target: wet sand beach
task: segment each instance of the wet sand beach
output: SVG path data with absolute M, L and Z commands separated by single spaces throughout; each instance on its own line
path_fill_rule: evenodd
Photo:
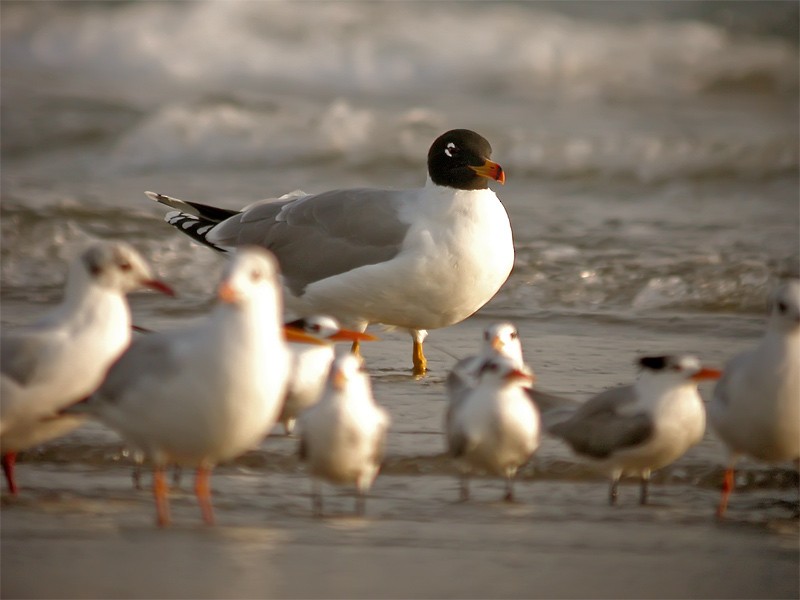
M 309 482 L 296 456 L 297 440 L 280 435 L 279 428 L 257 450 L 217 469 L 213 481 L 217 526 L 203 526 L 188 472 L 172 495 L 173 527 L 157 530 L 151 492 L 132 489 L 130 464 L 115 433 L 91 424 L 20 461 L 18 475 L 22 491 L 18 498 L 3 497 L 0 548 L 3 598 L 595 598 L 792 598 L 798 595 L 797 477 L 794 471 L 743 461 L 727 520 L 718 523 L 714 517 L 725 452 L 712 434 L 675 464 L 653 475 L 650 506 L 638 506 L 638 482 L 624 479 L 618 507 L 607 506 L 608 483 L 590 472 L 557 441 L 546 437 L 534 459 L 519 473 L 516 503 L 502 502 L 503 482 L 489 478 L 473 479 L 471 501 L 460 504 L 454 468 L 443 452 L 441 421 L 445 405 L 443 375 L 452 358 L 431 348 L 432 374 L 415 382 L 405 371 L 405 336 L 389 337 L 364 349 L 373 372 L 376 397 L 393 415 L 385 465 L 368 499 L 365 518 L 354 517 L 351 491 L 325 487 L 325 517 L 312 518 Z M 618 383 L 601 375 L 570 370 L 568 355 L 592 354 L 604 346 L 600 329 L 584 324 L 579 335 L 566 323 L 532 324 L 538 336 L 522 338 L 534 366 L 546 347 L 563 369 L 540 369 L 551 388 L 573 392 L 589 386 Z M 487 319 L 477 318 L 433 336 L 433 344 L 459 353 L 469 350 Z M 624 356 L 607 356 L 619 372 L 633 371 L 626 354 L 643 332 L 642 328 L 615 328 Z M 697 345 L 709 355 L 711 343 Z

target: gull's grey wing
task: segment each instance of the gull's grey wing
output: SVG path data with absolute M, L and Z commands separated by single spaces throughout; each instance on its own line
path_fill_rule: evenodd
M 750 349 L 735 356 L 726 364 L 722 375 L 714 387 L 712 396 L 713 400 L 712 404 L 716 403 L 726 407 L 729 403 L 729 389 L 738 387 L 736 386 L 742 382 L 737 381 L 745 370 L 742 366 L 751 360 L 755 350 Z
M 174 334 L 166 333 L 153 333 L 136 338 L 125 352 L 110 367 L 102 384 L 89 400 L 90 404 L 98 401 L 115 403 L 125 391 L 135 382 L 145 377 L 151 380 L 161 380 L 181 368 L 180 362 L 175 355 L 171 341 Z
M 651 417 L 645 413 L 624 414 L 624 409 L 637 401 L 633 386 L 625 386 L 608 390 L 592 398 L 575 411 L 569 419 L 551 426 L 550 432 L 561 438 L 573 448 L 576 452 L 600 459 L 605 458 L 617 450 L 637 445 L 645 441 L 652 435 L 654 426 Z
M 0 337 L 0 371 L 2 375 L 13 380 L 18 384 L 23 386 L 28 384 L 35 379 L 38 370 L 42 359 L 48 354 L 53 342 L 52 336 L 45 331 L 38 331 L 34 328 L 26 328 L 26 330 L 12 333 Z
M 316 281 L 366 265 L 387 261 L 397 255 L 410 224 L 401 217 L 402 202 L 409 192 L 366 189 L 347 190 L 337 190 L 286 201 L 278 200 L 260 203 L 220 223 L 207 235 L 207 239 L 218 246 L 226 247 L 254 244 L 264 246 L 277 256 L 285 282 L 295 295 L 301 295 L 306 286 Z

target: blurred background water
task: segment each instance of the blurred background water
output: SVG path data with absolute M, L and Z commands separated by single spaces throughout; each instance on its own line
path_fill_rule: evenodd
M 632 378 L 635 354 L 667 349 L 697 351 L 720 363 L 761 335 L 767 294 L 780 278 L 798 274 L 800 218 L 798 194 L 798 4 L 794 2 L 264 2 L 235 0 L 212 2 L 2 2 L 2 171 L 0 295 L 3 325 L 21 323 L 60 298 L 66 262 L 95 238 L 125 238 L 137 245 L 181 295 L 175 302 L 139 294 L 132 301 L 139 324 L 164 328 L 206 312 L 222 258 L 190 242 L 161 221 L 164 212 L 143 197 L 146 189 L 232 208 L 297 189 L 313 192 L 348 186 L 410 187 L 423 184 L 427 147 L 438 134 L 453 127 L 473 128 L 489 139 L 509 182 L 497 190 L 511 217 L 518 251 L 515 270 L 498 296 L 469 323 L 429 337 L 433 372 L 425 383 L 405 379 L 409 351 L 404 336 L 367 351 L 383 403 L 394 407 L 398 432 L 431 435 L 426 451 L 440 451 L 441 380 L 454 357 L 474 350 L 481 327 L 494 318 L 517 322 L 540 379 L 564 392 L 588 393 Z M 419 447 L 419 436 L 398 436 L 395 456 Z

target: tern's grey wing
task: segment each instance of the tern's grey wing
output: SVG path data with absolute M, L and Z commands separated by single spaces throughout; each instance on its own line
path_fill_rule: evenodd
M 477 371 L 480 366 L 479 356 L 471 356 L 460 360 L 455 364 L 449 373 L 446 382 L 447 395 L 451 406 L 459 404 L 467 396 L 477 383 Z
M 300 295 L 308 284 L 363 266 L 386 261 L 398 255 L 410 223 L 400 217 L 400 210 L 409 192 L 366 189 L 332 191 L 287 201 L 271 201 L 256 205 L 219 224 L 207 235 L 210 242 L 223 247 L 256 244 L 268 248 L 277 256 L 285 282 L 295 295 Z
M 20 385 L 28 385 L 35 377 L 40 365 L 40 361 L 48 354 L 48 349 L 53 343 L 52 335 L 34 330 L 29 330 L 25 332 L 17 332 L 2 336 L 0 340 L 0 372 Z
M 539 410 L 543 427 L 548 431 L 557 423 L 565 421 L 575 414 L 582 405 L 580 401 L 570 398 L 547 392 L 537 388 L 527 388 L 526 391 L 533 403 Z
M 467 449 L 468 443 L 468 439 L 464 432 L 459 429 L 454 429 L 452 428 L 447 431 L 447 441 L 449 454 L 455 458 L 463 456 Z
M 632 385 L 608 390 L 592 398 L 579 408 L 572 417 L 562 422 L 552 425 L 549 430 L 569 444 L 576 452 L 600 459 L 605 458 L 617 450 L 637 445 L 648 439 L 652 434 L 654 425 L 651 417 L 645 413 L 625 413 L 624 409 L 636 401 L 635 391 Z

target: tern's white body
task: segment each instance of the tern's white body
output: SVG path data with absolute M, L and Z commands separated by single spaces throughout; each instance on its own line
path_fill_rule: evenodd
M 305 344 L 289 343 L 291 355 L 290 377 L 284 402 L 278 421 L 282 423 L 287 434 L 293 431 L 297 417 L 304 411 L 317 403 L 322 393 L 329 368 L 335 357 L 335 351 L 333 346 L 313 346 Z
M 376 404 L 373 398 L 368 374 L 361 369 L 362 363 L 361 359 L 351 354 L 344 354 L 334 361 L 321 398 L 318 403 L 303 413 L 299 422 L 301 434 L 301 456 L 307 463 L 308 471 L 312 478 L 324 480 L 337 485 L 354 485 L 360 498 L 370 488 L 378 473 L 383 454 L 385 437 L 390 421 L 388 413 Z
M 640 360 L 642 371 L 633 385 L 614 388 L 597 395 L 575 409 L 571 416 L 558 421 L 549 427 L 549 431 L 570 445 L 577 454 L 612 479 L 610 500 L 616 502 L 618 481 L 623 474 L 636 474 L 642 479 L 642 492 L 640 500 L 643 504 L 647 502 L 647 485 L 651 472 L 672 463 L 703 438 L 706 419 L 705 410 L 696 385 L 699 380 L 719 378 L 719 371 L 704 368 L 695 356 L 681 356 L 647 357 Z
M 540 435 L 539 413 L 530 400 L 527 390 L 533 377 L 520 370 L 509 358 L 499 357 L 486 361 L 481 367 L 477 386 L 466 394 L 460 402 L 449 406 L 445 424 L 448 448 L 452 456 L 456 458 L 462 471 L 466 475 L 474 471 L 483 471 L 506 478 L 508 482 L 507 500 L 512 498 L 511 481 L 520 466 L 527 462 L 538 447 Z M 463 484 L 461 497 L 466 499 L 468 492 Z

